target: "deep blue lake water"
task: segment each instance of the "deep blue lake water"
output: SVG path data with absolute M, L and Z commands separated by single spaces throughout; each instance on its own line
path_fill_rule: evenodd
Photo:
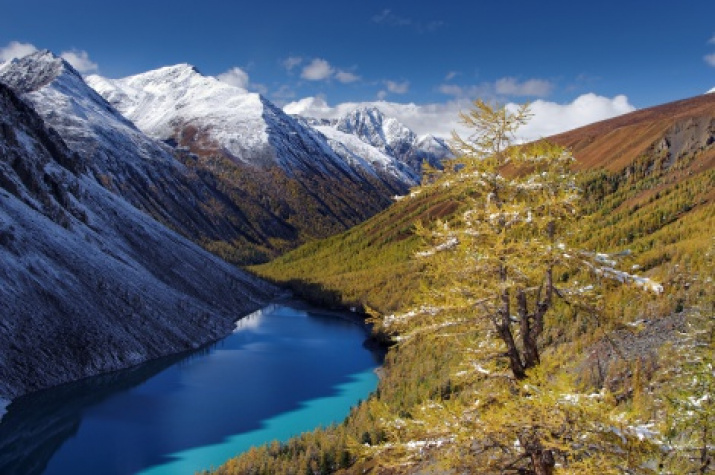
M 270 306 L 238 321 L 233 334 L 212 346 L 195 353 L 158 360 L 132 369 L 96 377 L 27 396 L 12 403 L 0 425 L 0 474 L 13 474 L 188 474 L 217 465 L 252 446 L 294 435 L 344 419 L 353 405 L 376 388 L 378 380 L 373 370 L 382 362 L 382 355 L 368 351 L 362 345 L 367 335 L 365 326 L 324 313 L 287 304 Z

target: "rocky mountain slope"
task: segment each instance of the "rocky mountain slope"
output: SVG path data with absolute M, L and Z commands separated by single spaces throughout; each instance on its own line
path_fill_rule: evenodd
M 406 169 L 415 184 L 420 182 L 424 163 L 436 168 L 441 168 L 442 161 L 452 156 L 451 150 L 444 140 L 430 135 L 419 137 L 407 127 L 394 118 L 385 116 L 377 107 L 362 106 L 336 119 L 320 119 L 298 116 L 306 124 L 326 136 L 332 148 L 340 154 L 343 149 L 374 162 L 389 160 Z
M 451 151 L 443 140 L 430 135 L 419 137 L 403 124 L 394 118 L 385 116 L 377 107 L 360 107 L 336 120 L 332 126 L 339 131 L 354 135 L 387 154 L 395 157 L 401 162 L 407 165 L 420 176 L 423 163 L 426 163 L 433 167 L 440 168 L 442 160 L 451 156 Z
M 42 118 L 10 88 L 0 83 L 0 299 L 0 399 L 10 399 L 31 391 L 96 374 L 126 367 L 163 355 L 195 348 L 230 332 L 237 318 L 265 304 L 278 290 L 234 268 L 173 232 L 101 185 L 94 176 L 93 167 L 134 167 L 133 161 L 147 160 L 147 156 L 126 156 L 127 164 L 97 161 L 94 155 L 85 156 L 69 148 L 55 130 L 46 126 Z M 82 102 L 72 102 L 64 81 L 57 81 L 56 71 L 43 69 L 32 82 L 15 84 L 28 90 L 53 84 L 45 93 L 58 99 L 57 110 L 46 105 L 45 116 L 55 117 L 57 126 L 78 133 L 87 132 L 82 114 L 64 115 L 60 107 L 82 109 Z M 97 135 L 74 144 L 90 148 L 97 143 Z M 161 154 L 154 160 L 169 160 L 169 155 Z M 125 129 L 132 132 L 131 123 L 123 122 Z M 99 136 L 100 129 L 90 129 Z
M 34 107 L 46 122 L 57 131 L 71 149 L 85 159 L 89 170 L 105 188 L 125 198 L 133 205 L 187 237 L 199 243 L 219 241 L 258 242 L 268 238 L 255 231 L 242 215 L 243 208 L 234 204 L 212 182 L 201 177 L 191 165 L 194 160 L 187 154 L 177 154 L 169 147 L 148 137 L 120 114 L 84 82 L 83 78 L 68 63 L 44 50 L 6 64 L 0 70 L 0 80 L 12 88 Z M 258 209 L 254 214 L 262 216 L 269 223 L 276 221 L 269 212 Z

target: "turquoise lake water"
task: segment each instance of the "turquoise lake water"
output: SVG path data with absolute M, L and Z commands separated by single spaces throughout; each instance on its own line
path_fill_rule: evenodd
M 0 425 L 0 474 L 130 474 L 175 475 L 214 467 L 252 446 L 275 440 L 284 440 L 299 433 L 342 421 L 356 402 L 367 397 L 377 386 L 376 367 L 382 362 L 382 355 L 367 350 L 362 344 L 367 335 L 365 327 L 345 319 L 293 305 L 273 305 L 240 320 L 234 333 L 211 347 L 192 354 L 156 361 L 128 370 L 101 376 L 31 395 L 13 402 Z

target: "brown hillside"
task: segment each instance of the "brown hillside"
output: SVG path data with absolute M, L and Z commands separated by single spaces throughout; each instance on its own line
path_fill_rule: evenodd
M 697 160 L 699 169 L 712 169 L 715 164 L 715 150 L 711 146 L 715 137 L 715 94 L 706 94 L 699 96 L 637 111 L 550 137 L 553 142 L 571 148 L 582 169 L 604 168 L 612 172 L 620 172 L 633 163 L 641 156 L 652 151 L 669 153 L 673 160 L 684 154 L 690 154 L 707 149 Z

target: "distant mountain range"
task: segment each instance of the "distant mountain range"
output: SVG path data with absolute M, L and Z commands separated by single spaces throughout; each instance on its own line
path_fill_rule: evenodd
M 94 76 L 84 79 L 65 61 L 44 50 L 4 65 L 0 70 L 0 80 L 21 94 L 60 135 L 72 150 L 87 158 L 91 172 L 106 188 L 122 196 L 164 224 L 228 260 L 242 264 L 265 261 L 305 241 L 343 231 L 390 205 L 392 195 L 401 194 L 419 182 L 422 162 L 438 164 L 450 151 L 440 140 L 427 136 L 420 141 L 410 130 L 376 110 L 358 110 L 333 124 L 315 126 L 308 120 L 289 116 L 263 97 L 202 75 L 190 65 L 177 65 L 118 80 Z M 373 128 L 354 128 L 351 124 L 370 123 Z

